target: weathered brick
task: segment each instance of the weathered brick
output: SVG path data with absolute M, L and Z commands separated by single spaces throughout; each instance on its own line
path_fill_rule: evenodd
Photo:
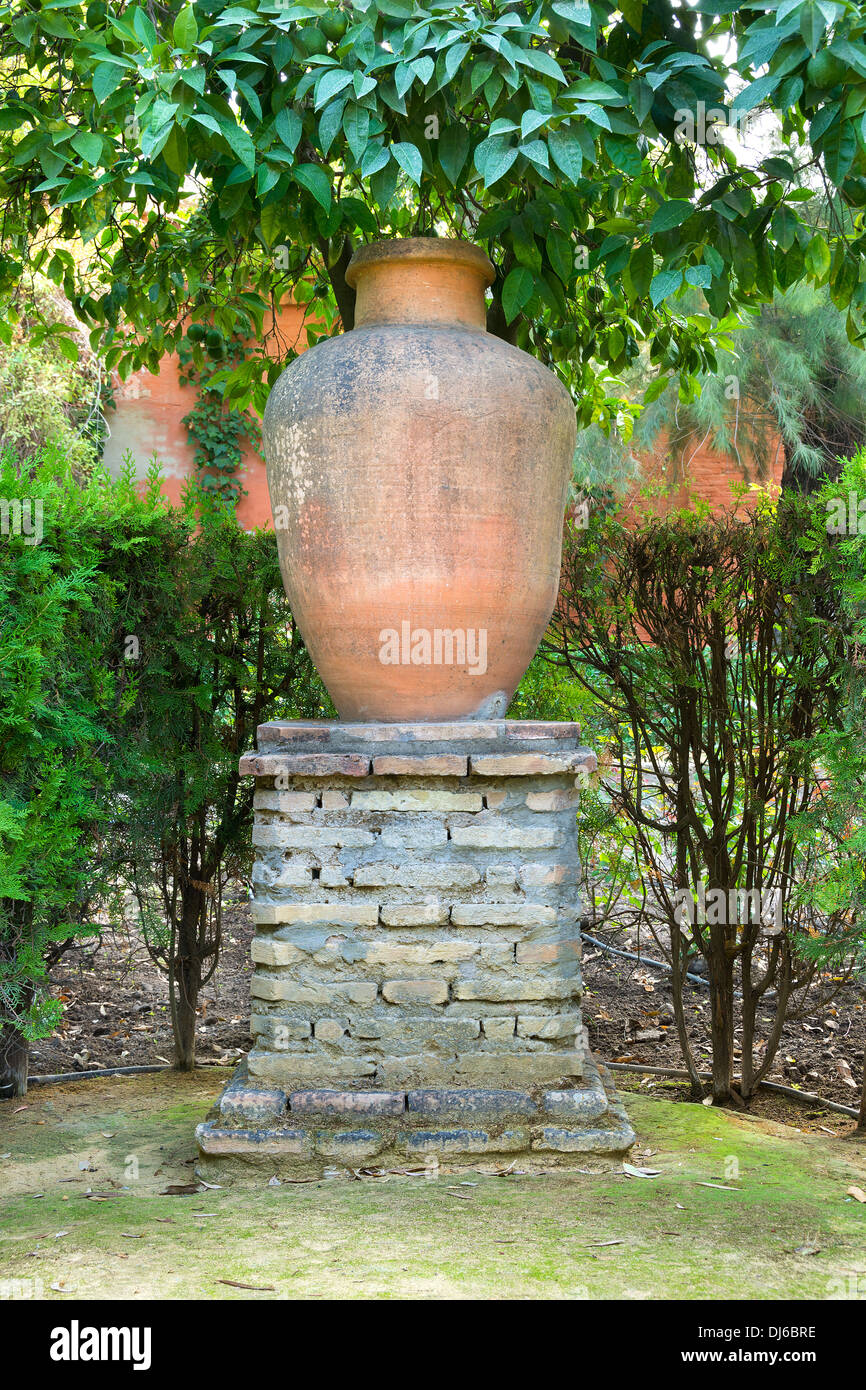
M 546 1040 L 552 1040 L 574 1036 L 582 1023 L 579 1013 L 568 1013 L 570 1014 L 538 1015 L 519 1014 L 517 1018 L 517 1035 L 523 1037 L 533 1037 Z
M 439 847 L 447 844 L 448 833 L 444 823 L 433 823 L 423 825 L 414 824 L 404 827 L 392 825 L 383 827 L 380 833 L 380 844 L 389 849 L 405 850 L 409 849 Z
M 326 903 L 268 903 L 255 900 L 252 904 L 253 916 L 257 923 L 264 925 L 303 923 L 318 923 L 337 926 L 375 926 L 378 920 L 378 904 L 367 901 L 359 902 L 338 901 Z
M 491 810 L 495 810 L 499 809 L 506 803 L 508 795 L 507 791 L 503 790 L 490 790 L 484 793 L 483 798 L 485 806 Z
M 267 1078 L 280 1082 L 296 1083 L 303 1080 L 318 1081 L 373 1076 L 377 1070 L 376 1059 L 345 1054 L 318 1054 L 263 1052 L 254 1049 L 248 1056 L 250 1076 Z
M 322 753 L 306 754 L 299 753 L 287 754 L 251 754 L 242 756 L 239 763 L 240 776 L 296 776 L 321 777 L 344 776 L 352 777 L 367 776 L 370 770 L 370 759 L 363 755 Z
M 361 960 L 367 965 L 396 963 L 420 965 L 451 962 L 469 959 L 480 951 L 480 943 L 463 940 L 446 939 L 434 944 L 415 945 L 400 943 L 355 943 L 352 951 L 344 952 L 344 959 Z
M 556 922 L 556 912 L 554 908 L 542 905 L 522 903 L 518 900 L 513 903 L 456 904 L 452 909 L 451 916 L 452 924 L 456 926 L 532 926 L 550 924 Z
M 471 772 L 476 775 L 503 776 L 518 776 L 549 775 L 572 772 L 579 766 L 585 766 L 591 763 L 593 771 L 597 760 L 592 754 L 515 753 L 511 754 L 493 754 L 471 755 L 470 760 Z
M 446 1089 L 413 1089 L 407 1093 L 407 1106 L 410 1113 L 426 1116 L 450 1115 L 468 1119 L 479 1117 L 496 1118 L 514 1115 L 531 1116 L 537 1114 L 537 1106 L 530 1096 L 523 1091 L 511 1090 L 464 1088 Z
M 541 964 L 552 963 L 563 960 L 580 960 L 582 945 L 579 933 L 572 936 L 564 935 L 560 933 L 551 933 L 544 936 L 537 936 L 516 944 L 516 959 L 518 964 Z
M 513 888 L 516 883 L 517 867 L 512 864 L 490 864 L 485 871 L 485 882 L 490 886 Z
M 557 828 L 549 826 L 522 828 L 503 826 L 473 825 L 451 828 L 451 839 L 454 845 L 477 848 L 522 849 L 550 848 L 559 845 L 562 839 L 561 833 Z
M 468 1053 L 458 1057 L 455 1067 L 455 1077 L 475 1082 L 492 1081 L 499 1083 L 511 1081 L 526 1087 L 532 1083 L 582 1075 L 583 1053 L 562 1050 L 545 1052 L 539 1051 L 524 1053 L 513 1051 L 501 1053 L 486 1052 Z
M 386 1135 L 372 1130 L 334 1131 L 321 1129 L 316 1136 L 316 1151 L 319 1155 L 337 1159 L 347 1163 L 356 1163 L 373 1157 L 382 1151 L 387 1141 Z
M 529 1131 L 522 1128 L 509 1128 L 498 1134 L 481 1129 L 460 1129 L 446 1130 L 409 1130 L 398 1134 L 396 1143 L 409 1154 L 447 1154 L 511 1153 L 525 1149 L 529 1141 Z
M 257 790 L 254 795 L 253 806 L 255 811 L 266 810 L 285 814 L 310 812 L 314 809 L 316 802 L 315 794 L 311 792 L 300 792 L 276 790 Z
M 335 888 L 348 887 L 350 882 L 341 869 L 333 866 L 326 865 L 322 865 L 319 875 L 318 882 L 322 888 L 330 887 Z
M 299 1005 L 326 1006 L 338 997 L 360 1006 L 369 1006 L 373 1004 L 377 991 L 376 983 L 360 982 L 326 981 L 320 985 L 301 985 L 290 978 L 280 979 L 256 974 L 251 983 L 251 993 L 254 998 L 275 1002 L 279 1001 Z
M 318 825 L 298 825 L 292 822 L 282 822 L 254 823 L 252 843 L 262 848 L 275 847 L 282 849 L 315 849 L 329 846 L 340 847 L 366 847 L 375 843 L 376 837 L 371 831 L 352 826 Z
M 323 1018 L 316 1021 L 314 1025 L 314 1035 L 317 1040 L 327 1043 L 334 1043 L 339 1041 L 345 1036 L 346 1028 L 340 1020 L 332 1018 Z
M 520 866 L 518 877 L 520 883 L 527 887 L 554 885 L 577 882 L 578 873 L 576 867 L 563 864 L 528 863 Z
M 303 1130 L 263 1129 L 240 1129 L 222 1128 L 210 1123 L 203 1123 L 196 1128 L 196 1138 L 201 1151 L 206 1154 L 223 1155 L 244 1154 L 280 1157 L 288 1156 L 308 1158 L 313 1154 L 313 1137 Z
M 532 1139 L 531 1148 L 536 1151 L 582 1153 L 620 1154 L 626 1151 L 634 1141 L 634 1135 L 625 1124 L 612 1129 L 595 1129 L 581 1128 L 575 1130 L 552 1126 L 544 1127 L 538 1135 Z
M 254 963 L 266 966 L 278 967 L 290 965 L 303 958 L 305 954 L 295 946 L 289 943 L 260 938 L 255 938 L 251 945 L 251 958 Z
M 219 1104 L 220 1115 L 225 1119 L 235 1118 L 257 1120 L 278 1118 L 287 1111 L 287 1097 L 286 1092 L 278 1088 L 255 1087 L 244 1080 L 242 1072 L 241 1077 L 235 1077 L 223 1091 Z
M 556 812 L 577 807 L 580 799 L 577 790 L 566 789 L 541 792 L 531 792 L 526 795 L 526 805 L 530 810 L 538 812 Z
M 263 1035 L 269 1039 L 270 1046 L 274 1047 L 285 1046 L 288 1042 L 305 1040 L 311 1036 L 312 1029 L 310 1021 L 288 1019 L 273 1015 L 251 1012 L 250 1029 L 253 1036 Z
M 321 804 L 323 810 L 343 810 L 349 808 L 349 799 L 347 795 L 340 791 L 332 790 L 326 790 L 322 793 Z
M 353 791 L 352 796 L 352 808 L 372 812 L 398 811 L 403 812 L 451 812 L 455 811 L 474 812 L 482 810 L 482 798 L 476 793 L 418 789 L 413 790 L 379 791 Z
M 480 882 L 480 873 L 473 865 L 443 861 L 425 861 L 411 862 L 405 861 L 400 864 L 378 862 L 359 866 L 353 873 L 355 887 L 369 887 L 392 886 L 408 888 L 424 888 L 467 887 Z
M 440 1015 L 432 1017 L 419 1016 L 402 1010 L 396 1017 L 392 1015 L 378 1023 L 378 1034 L 385 1048 L 403 1054 L 416 1052 L 434 1043 L 437 1047 L 459 1049 L 476 1040 L 480 1034 L 479 1020 L 466 1017 L 448 1017 Z M 352 1034 L 360 1037 L 364 1036 L 363 1031 L 353 1025 Z
M 371 1091 L 342 1091 L 321 1089 L 290 1092 L 288 1099 L 290 1112 L 294 1114 L 312 1114 L 328 1116 L 363 1115 L 395 1116 L 402 1115 L 406 1108 L 405 1092 Z
M 376 775 L 466 776 L 468 772 L 468 757 L 454 754 L 431 754 L 419 756 L 384 755 L 373 758 L 372 771 Z
M 425 1004 L 434 1005 L 446 1003 L 448 996 L 448 987 L 446 981 L 435 979 L 422 979 L 420 980 L 388 980 L 383 984 L 382 995 L 388 1002 L 405 1005 Z
M 541 1105 L 545 1113 L 557 1119 L 567 1120 L 586 1120 L 595 1119 L 608 1112 L 609 1104 L 603 1085 L 599 1082 L 598 1086 L 590 1086 L 566 1090 L 546 1091 L 542 1094 Z
M 383 904 L 381 910 L 381 918 L 383 925 L 390 927 L 442 925 L 448 921 L 449 909 L 437 900 L 418 903 L 397 903 Z
M 492 1041 L 503 1042 L 513 1040 L 515 1033 L 515 1020 L 513 1016 L 498 1016 L 494 1017 L 486 1017 L 481 1019 L 484 1035 Z
M 513 977 L 504 977 L 497 974 L 480 974 L 474 978 L 457 981 L 452 988 L 455 1000 L 476 1001 L 498 1000 L 515 1001 L 570 998 L 575 992 L 575 983 L 570 979 L 521 975 Z

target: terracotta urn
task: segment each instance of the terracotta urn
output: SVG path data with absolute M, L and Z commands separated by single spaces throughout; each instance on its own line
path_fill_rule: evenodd
M 283 582 L 300 630 L 342 719 L 357 721 L 430 721 L 502 717 L 545 629 L 557 594 L 563 520 L 575 441 L 575 411 L 565 386 L 537 360 L 486 331 L 485 291 L 493 279 L 493 267 L 481 249 L 462 241 L 420 238 L 363 245 L 346 272 L 357 297 L 354 329 L 310 348 L 287 367 L 271 392 L 264 418 L 264 448 Z

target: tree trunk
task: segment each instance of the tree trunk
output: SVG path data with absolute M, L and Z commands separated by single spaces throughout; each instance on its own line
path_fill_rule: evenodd
M 27 1094 L 29 1054 L 29 1043 L 13 1024 L 6 1024 L 0 1030 L 0 1096 L 22 1096 Z
M 863 1074 L 858 1123 L 856 1131 L 857 1135 L 866 1134 L 866 1059 L 864 1059 Z
M 171 1003 L 175 1050 L 175 1067 L 182 1071 L 192 1071 L 195 1067 L 196 1021 L 197 1004 L 202 978 L 202 964 L 200 946 L 200 924 L 205 905 L 205 893 L 190 884 L 185 884 L 182 890 L 182 909 L 177 931 L 176 947 L 172 958 Z
M 713 942 L 709 975 L 710 980 L 712 1056 L 712 1091 L 714 1104 L 725 1104 L 730 1100 L 733 1074 L 734 1026 L 734 978 L 733 961 L 724 948 L 724 944 Z

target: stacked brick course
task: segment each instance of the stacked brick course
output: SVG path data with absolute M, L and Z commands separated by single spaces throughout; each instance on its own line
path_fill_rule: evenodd
M 624 1114 L 589 1053 L 581 1021 L 580 924 L 575 816 L 580 787 L 595 767 L 595 755 L 579 746 L 577 725 L 499 721 L 472 724 L 366 725 L 308 721 L 261 726 L 257 752 L 242 759 L 241 771 L 256 776 L 252 1014 L 253 1050 L 222 1097 L 218 1114 L 198 1130 L 202 1155 L 278 1158 L 308 1164 L 341 1158 L 349 1164 L 384 1155 L 512 1153 L 521 1151 L 619 1153 L 634 1139 Z

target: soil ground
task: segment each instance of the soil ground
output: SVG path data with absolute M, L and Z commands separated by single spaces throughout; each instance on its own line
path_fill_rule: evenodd
M 99 1068 L 171 1062 L 173 1053 L 165 976 L 155 968 L 133 926 L 107 932 L 98 951 L 85 946 L 66 953 L 52 973 L 53 990 L 64 1001 L 64 1021 L 56 1036 L 33 1045 L 30 1072 L 43 1075 Z M 604 1060 L 677 1068 L 683 1063 L 673 1023 L 670 986 L 662 972 L 605 954 L 588 944 L 584 956 L 584 1014 L 594 1051 Z M 815 1003 L 803 1017 L 789 1022 L 770 1077 L 856 1109 L 866 1041 L 866 1010 L 862 988 L 848 984 L 824 1008 Z M 202 992 L 197 1047 L 198 1062 L 232 1067 L 249 1048 L 249 945 L 254 928 L 242 888 L 225 906 L 223 954 L 215 976 Z M 751 1111 L 798 1127 L 842 1135 L 854 1129 L 854 1120 L 763 1092 L 752 1103 Z M 708 990 L 689 986 L 687 992 L 691 1036 L 699 1066 L 710 1064 Z M 616 1074 L 622 1089 L 660 1090 L 672 1098 L 687 1098 L 688 1089 L 656 1078 Z M 643 952 L 655 954 L 644 942 Z
M 25 1100 L 0 1100 L 0 1297 L 25 1293 L 44 1299 L 384 1299 L 817 1299 L 866 1297 L 866 1207 L 849 1188 L 866 1189 L 866 1143 L 798 1133 L 763 1119 L 635 1094 L 627 1101 L 639 1138 L 631 1164 L 656 1175 L 521 1172 L 518 1163 L 502 1176 L 442 1169 L 437 1180 L 395 1175 L 272 1185 L 264 1174 L 249 1186 L 205 1187 L 194 1182 L 194 1125 L 205 1115 L 219 1088 L 219 1076 L 203 1071 L 87 1080 L 35 1088 Z

